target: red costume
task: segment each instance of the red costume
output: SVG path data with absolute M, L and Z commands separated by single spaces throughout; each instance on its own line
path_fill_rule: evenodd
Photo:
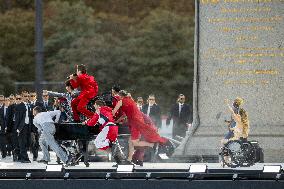
M 91 119 L 87 121 L 86 125 L 91 126 L 93 126 L 99 123 L 101 124 L 100 131 L 100 132 L 96 138 L 95 141 L 95 146 L 100 149 L 105 150 L 108 148 L 109 148 L 109 144 L 115 142 L 117 138 L 118 134 L 118 126 L 114 124 L 114 121 L 111 108 L 106 106 L 103 106 L 99 108 L 101 114 L 95 113 Z
M 114 97 L 113 95 L 112 102 L 112 107 L 115 108 L 117 104 L 120 99 L 120 96 L 119 95 L 115 95 Z M 118 120 L 121 116 L 125 115 L 124 114 L 120 108 L 115 114 L 114 117 L 115 120 Z
M 79 112 L 86 116 L 86 117 L 90 118 L 95 114 L 87 109 L 86 107 L 89 101 L 97 95 L 98 91 L 98 86 L 96 81 L 93 76 L 87 75 L 89 74 L 83 73 L 85 74 L 82 74 L 75 79 L 71 79 L 70 82 L 73 88 L 77 88 L 80 87 L 81 91 L 78 97 L 72 100 L 71 104 L 73 113 L 74 121 L 80 121 L 79 114 Z
M 140 134 L 144 137 L 145 141 L 152 143 L 156 143 L 165 144 L 168 140 L 164 138 L 159 135 L 156 128 L 150 119 L 145 115 L 143 117 L 143 114 L 138 108 L 135 102 L 129 97 L 124 97 L 122 100 L 122 108 L 121 106 L 122 111 L 126 114 L 128 122 L 128 125 L 130 129 L 131 134 L 131 138 L 132 140 L 136 140 L 140 138 Z

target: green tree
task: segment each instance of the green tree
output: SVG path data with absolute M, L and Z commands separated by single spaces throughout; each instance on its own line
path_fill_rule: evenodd
M 61 53 L 69 49 L 71 44 L 78 39 L 88 36 L 95 31 L 94 24 L 93 14 L 93 10 L 85 5 L 81 0 L 77 3 L 71 3 L 67 1 L 53 1 L 47 4 L 45 11 L 45 49 L 45 54 L 47 63 L 45 68 L 49 71 L 46 72 L 47 79 L 51 79 L 50 73 L 53 69 L 62 66 L 59 64 L 65 64 L 69 63 L 68 57 L 62 57 Z
M 35 70 L 34 61 L 34 16 L 33 12 L 23 10 L 19 9 L 13 9 L 0 15 L 0 42 L 1 40 L 0 49 L 0 54 L 2 65 L 6 68 L 11 70 L 11 76 L 14 81 L 30 81 L 34 80 L 34 68 Z M 9 89 L 13 88 L 13 83 L 7 83 L 5 84 L 10 85 Z
M 159 10 L 152 11 L 150 15 L 144 19 L 132 33 L 132 35 L 127 42 L 127 49 L 129 49 L 128 70 L 131 78 L 135 79 L 135 83 L 130 87 L 137 93 L 145 96 L 148 94 L 153 93 L 157 95 L 160 102 L 164 107 L 168 107 L 170 103 L 175 101 L 176 97 L 179 93 L 183 93 L 191 98 L 192 94 L 193 70 L 193 50 L 194 22 L 189 18 L 185 18 L 172 13 L 168 11 L 157 9 Z

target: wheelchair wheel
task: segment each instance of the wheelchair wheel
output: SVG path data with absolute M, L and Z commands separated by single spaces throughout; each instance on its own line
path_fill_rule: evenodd
M 233 140 L 235 141 L 229 141 L 229 142 L 224 145 L 226 146 L 222 149 L 222 153 L 221 154 L 223 163 L 227 166 L 233 168 L 241 166 L 245 160 L 245 158 L 242 151 L 242 145 L 241 141 Z
M 245 159 L 244 164 L 243 162 L 242 166 L 253 166 L 251 165 L 255 164 L 256 160 L 256 150 L 254 146 L 249 142 L 243 142 L 242 145 L 242 149 Z

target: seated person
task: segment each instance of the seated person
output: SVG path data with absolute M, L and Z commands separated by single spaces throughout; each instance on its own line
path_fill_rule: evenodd
M 110 107 L 106 106 L 104 101 L 100 100 L 96 100 L 94 105 L 96 109 L 96 111 L 92 118 L 84 122 L 83 124 L 85 124 L 88 126 L 95 126 L 98 122 L 101 126 L 100 127 L 100 132 L 97 136 L 94 143 L 97 148 L 101 150 L 106 150 L 116 141 L 118 134 L 118 126 L 114 123 L 114 119 L 112 114 L 112 110 Z
M 33 118 L 33 123 L 37 128 L 40 133 L 39 143 L 43 153 L 43 158 L 38 162 L 48 163 L 50 160 L 50 156 L 48 151 L 48 147 L 55 152 L 58 157 L 66 164 L 68 165 L 71 160 L 71 156 L 69 157 L 57 143 L 55 139 L 54 140 L 54 135 L 56 130 L 55 127 L 54 122 L 58 122 L 59 118 L 60 118 L 61 112 L 60 110 L 50 111 L 46 112 L 42 112 L 42 108 L 38 106 L 36 106 L 33 110 L 34 120 Z M 55 121 L 53 121 L 54 116 L 55 117 Z
M 248 123 L 247 112 L 242 108 L 239 107 L 243 104 L 243 99 L 239 98 L 237 98 L 234 100 L 233 107 L 230 106 L 228 100 L 226 100 L 226 103 L 228 107 L 231 114 L 231 118 L 233 118 L 229 121 L 225 121 L 228 123 L 229 131 L 225 136 L 225 138 L 221 140 L 222 145 L 226 144 L 229 140 L 237 140 L 241 138 L 247 138 L 249 127 Z

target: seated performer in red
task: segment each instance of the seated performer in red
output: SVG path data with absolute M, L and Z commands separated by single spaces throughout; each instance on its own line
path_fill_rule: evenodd
M 80 121 L 79 112 L 83 114 L 85 116 L 91 119 L 94 114 L 93 112 L 89 111 L 86 107 L 89 101 L 97 95 L 98 91 L 98 86 L 96 81 L 93 76 L 88 75 L 86 72 L 86 67 L 83 65 L 78 65 L 77 68 L 77 76 L 72 75 L 68 76 L 70 77 L 70 82 L 73 88 L 79 88 L 80 86 L 81 91 L 78 97 L 72 100 L 71 104 L 73 113 L 74 120 L 75 122 L 79 122 Z
M 95 105 L 96 111 L 92 118 L 85 122 L 86 125 L 90 126 L 94 126 L 98 123 L 101 124 L 100 131 L 100 132 L 97 136 L 94 143 L 97 148 L 102 150 L 106 150 L 111 146 L 109 145 L 113 143 L 116 141 L 118 134 L 118 127 L 114 122 L 114 121 L 111 108 L 105 105 L 104 101 L 99 100 L 95 100 Z
M 127 117 L 128 125 L 130 130 L 131 136 L 131 138 L 129 144 L 129 152 L 128 161 L 131 161 L 134 151 L 134 147 L 151 147 L 153 148 L 155 143 L 161 144 L 165 144 L 168 140 L 164 138 L 159 135 L 156 128 L 152 123 L 147 121 L 144 117 L 143 114 L 138 108 L 134 100 L 130 97 L 129 97 L 127 92 L 123 90 L 119 92 L 121 99 L 117 104 L 113 111 L 113 115 L 121 108 Z M 140 139 L 140 135 L 142 135 L 145 141 L 141 141 Z

